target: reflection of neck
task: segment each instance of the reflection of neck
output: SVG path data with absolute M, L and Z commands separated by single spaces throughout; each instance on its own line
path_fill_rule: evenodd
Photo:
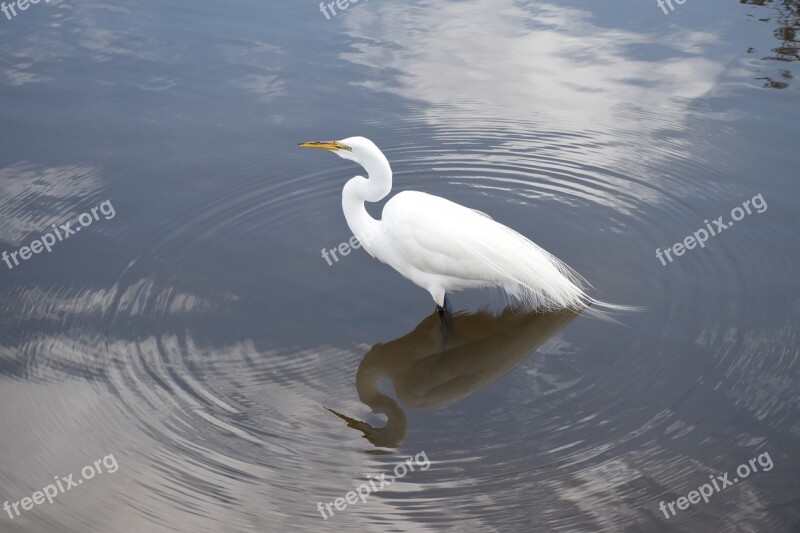
M 378 386 L 380 375 L 376 373 L 369 373 L 362 371 L 360 367 L 356 377 L 356 386 L 360 401 L 371 408 L 373 413 L 387 415 L 387 424 L 382 428 L 377 428 L 365 422 L 354 419 L 326 407 L 326 409 L 345 421 L 349 427 L 356 429 L 362 432 L 365 438 L 377 447 L 390 448 L 397 448 L 405 438 L 407 430 L 407 417 L 395 400 L 379 391 Z
M 374 372 L 364 371 L 360 367 L 356 377 L 356 388 L 361 402 L 370 407 L 373 413 L 386 415 L 388 423 L 382 428 L 376 428 L 364 422 L 358 427 L 364 434 L 366 438 L 376 446 L 385 447 L 397 447 L 405 439 L 407 428 L 407 419 L 405 413 L 395 400 L 379 391 L 378 386 L 381 375 Z

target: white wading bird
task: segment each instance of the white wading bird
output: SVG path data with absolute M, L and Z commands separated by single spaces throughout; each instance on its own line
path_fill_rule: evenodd
M 354 161 L 364 167 L 369 177 L 357 176 L 349 180 L 343 188 L 342 205 L 347 223 L 366 251 L 430 293 L 440 313 L 447 311 L 446 292 L 482 287 L 498 287 L 530 309 L 542 310 L 581 309 L 598 302 L 587 295 L 583 287 L 585 280 L 567 265 L 522 235 L 480 212 L 423 192 L 402 191 L 385 204 L 381 220 L 374 219 L 365 208 L 365 202 L 377 202 L 386 197 L 392 189 L 392 172 L 388 160 L 373 142 L 363 137 L 352 137 L 339 141 L 313 142 L 300 143 L 301 147 L 330 150 L 342 158 Z

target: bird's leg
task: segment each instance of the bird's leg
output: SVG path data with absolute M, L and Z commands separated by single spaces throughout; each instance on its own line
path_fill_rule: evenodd
M 441 319 L 445 320 L 450 314 L 449 304 L 448 299 L 445 293 L 443 300 L 443 306 L 440 306 L 437 302 L 436 306 L 436 310 L 439 314 Z
M 449 307 L 450 307 L 446 294 L 443 299 L 443 306 L 436 305 L 436 310 L 438 311 L 441 323 L 442 345 L 443 349 L 446 346 L 451 313 Z

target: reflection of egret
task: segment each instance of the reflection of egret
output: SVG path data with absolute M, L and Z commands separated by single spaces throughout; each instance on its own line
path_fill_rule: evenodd
M 582 278 L 565 264 L 523 236 L 484 214 L 436 196 L 414 191 L 404 191 L 394 196 L 384 207 L 381 220 L 373 219 L 364 207 L 365 202 L 377 202 L 389 194 L 392 187 L 392 173 L 388 160 L 370 140 L 362 137 L 353 137 L 338 141 L 301 143 L 303 147 L 329 150 L 364 167 L 369 177 L 356 176 L 347 182 L 343 189 L 342 202 L 347 223 L 366 251 L 430 293 L 440 311 L 446 309 L 446 292 L 479 287 L 499 287 L 530 309 L 544 310 L 567 309 L 582 309 L 595 301 L 586 294 L 582 286 Z
M 457 313 L 451 317 L 446 344 L 443 345 L 439 321 L 435 313 L 423 320 L 413 331 L 402 337 L 387 343 L 374 345 L 361 362 L 356 375 L 356 387 L 360 401 L 372 409 L 373 413 L 386 415 L 387 422 L 384 428 L 375 428 L 369 424 L 332 411 L 347 422 L 349 426 L 362 431 L 369 441 L 379 447 L 397 447 L 405 437 L 407 425 L 405 413 L 395 400 L 379 391 L 379 380 L 386 379 L 392 383 L 398 400 L 408 407 L 421 410 L 432 410 L 444 408 L 466 397 L 476 390 L 489 385 L 521 363 L 524 358 L 554 335 L 575 317 L 577 313 L 567 310 L 542 313 L 521 313 L 512 307 L 507 307 L 499 316 L 485 311 L 474 313 Z

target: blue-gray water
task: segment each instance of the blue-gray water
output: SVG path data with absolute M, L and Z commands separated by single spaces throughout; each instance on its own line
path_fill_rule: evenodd
M 0 250 L 18 255 L 0 263 L 0 506 L 2 533 L 331 531 L 797 531 L 800 526 L 800 433 L 798 143 L 800 108 L 798 54 L 799 2 L 692 0 L 661 9 L 655 1 L 528 3 L 509 0 L 359 1 L 327 19 L 316 2 L 100 2 L 49 0 L 0 17 Z M 519 315 L 494 292 L 463 292 L 450 297 L 457 312 L 445 341 L 429 295 L 358 249 L 330 264 L 320 254 L 351 238 L 338 198 L 345 181 L 363 170 L 328 153 L 297 149 L 300 141 L 369 136 L 393 163 L 395 190 L 425 190 L 485 212 L 531 238 L 589 279 L 598 299 L 645 308 L 609 321 L 586 316 Z M 422 452 L 430 463 L 324 520 L 318 509 Z M 22 260 L 19 249 L 104 204 L 85 228 Z M 683 509 L 676 502 L 754 459 L 755 472 Z M 677 256 L 673 247 L 721 216 L 726 226 L 737 207 L 735 224 Z M 71 473 L 84 482 L 40 504 L 21 501 Z M 102 474 L 82 480 L 82 469 L 100 460 Z

